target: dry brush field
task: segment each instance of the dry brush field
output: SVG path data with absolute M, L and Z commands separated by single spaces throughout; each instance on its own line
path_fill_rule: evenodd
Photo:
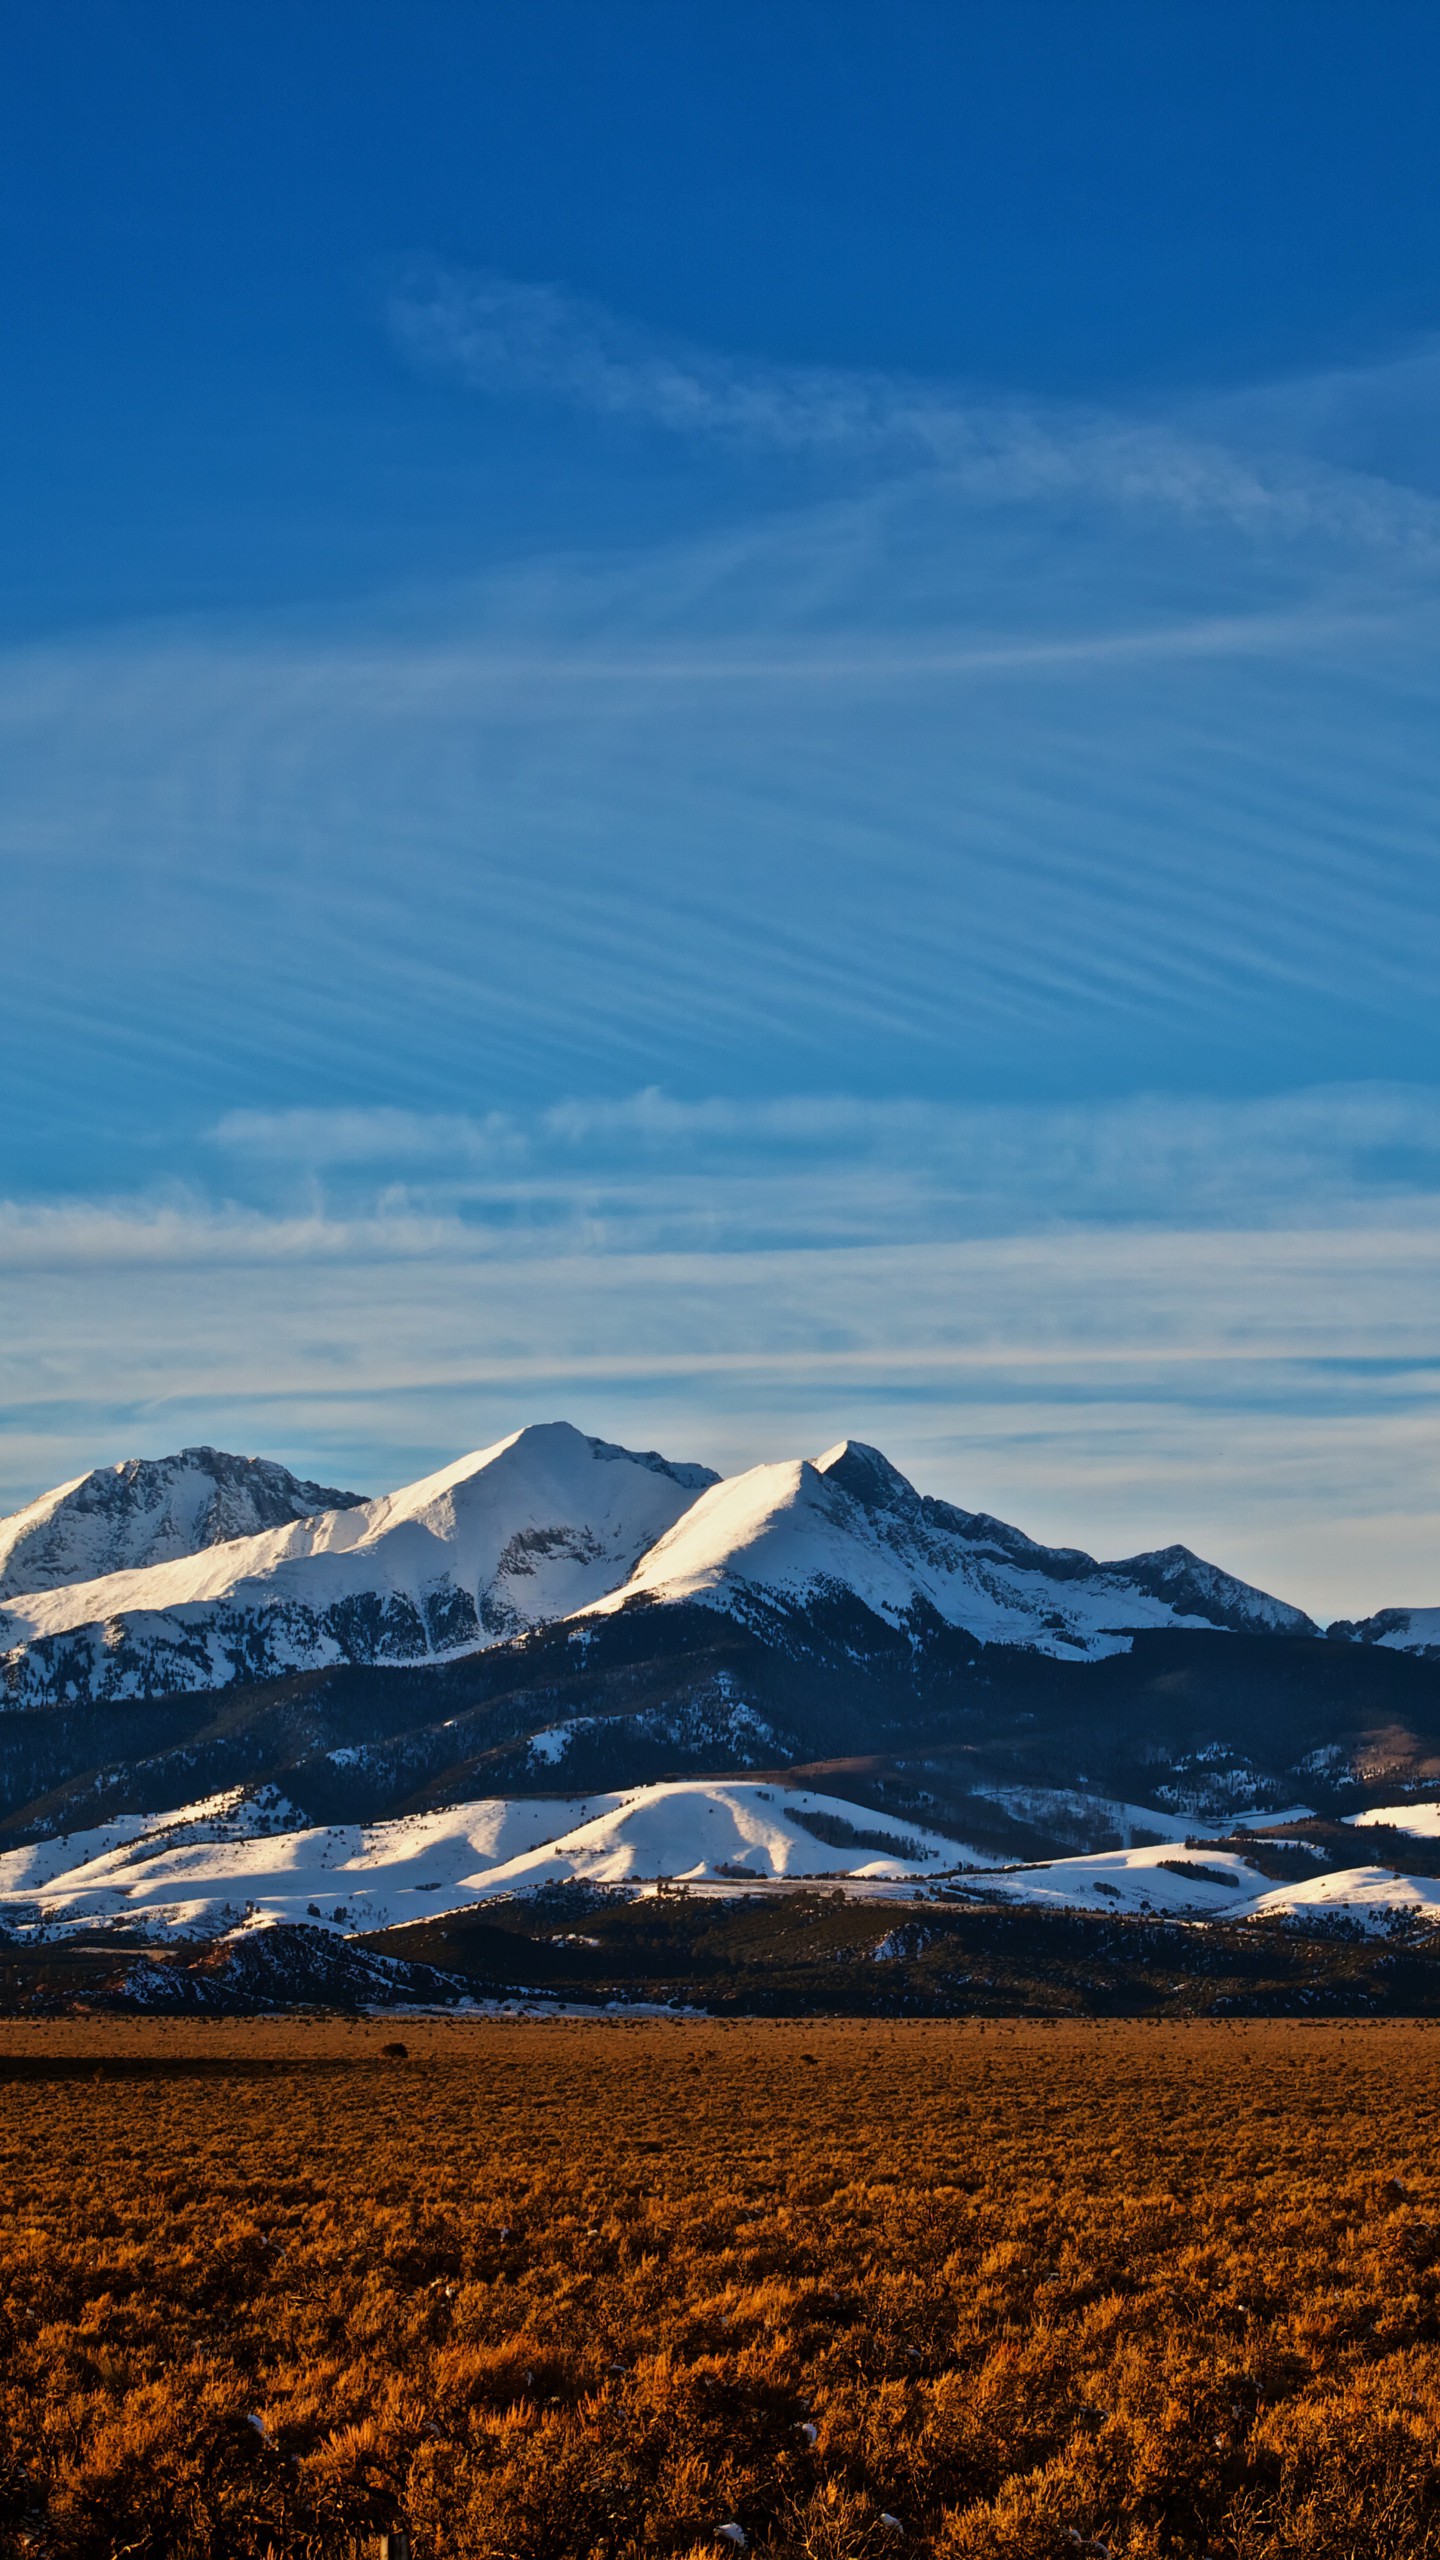
M 951 2560 L 1057 2560 L 1079 2550 L 1383 2560 L 1440 2551 L 1440 2030 L 1410 2025 L 1040 2023 L 154 2022 L 79 2019 L 0 2027 L 5 2209 L 0 2244 L 0 2545 L 56 2555 L 323 2555 L 403 2519 L 419 2560 L 605 2560 L 740 2547 L 787 2555 L 949 2554 Z

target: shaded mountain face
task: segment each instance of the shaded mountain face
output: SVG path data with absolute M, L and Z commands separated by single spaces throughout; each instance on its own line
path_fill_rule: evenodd
M 23 1509 L 0 1520 L 0 1601 L 193 1557 L 214 1546 L 329 1511 L 356 1508 L 364 1496 L 299 1478 L 273 1460 L 239 1456 L 201 1444 L 157 1460 L 131 1460 L 97 1470 L 44 1494 Z
M 1327 1631 L 1332 1639 L 1385 1647 L 1389 1650 L 1412 1653 L 1431 1660 L 1440 1661 L 1440 1606 L 1415 1609 L 1388 1608 L 1358 1622 L 1334 1621 Z
M 868 1905 L 819 1889 L 781 1898 L 633 1900 L 566 1887 L 354 1937 L 284 1923 L 196 1949 L 186 1942 L 139 1952 L 39 1949 L 30 1969 L 9 1957 L 11 1983 L 36 1982 L 35 2007 L 54 2015 L 83 2000 L 85 2010 L 248 2015 L 293 2007 L 379 2010 L 396 2005 L 445 2006 L 465 1996 L 534 2009 L 559 2000 L 607 2010 L 619 2001 L 679 2003 L 723 2016 L 1175 2016 L 1434 2016 L 1440 2003 L 1436 1961 L 1426 1947 L 1347 1931 L 1315 1935 L 1213 1919 L 1201 1930 L 1165 1917 L 1117 1918 L 1113 1912 L 931 1903 L 921 1922 L 897 1926 Z

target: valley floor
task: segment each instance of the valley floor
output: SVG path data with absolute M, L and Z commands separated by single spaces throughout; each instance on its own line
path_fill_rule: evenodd
M 1393 2560 L 1440 2552 L 1440 2028 L 1413 2022 L 557 2021 L 66 2018 L 0 2022 L 0 2549 L 99 2560 L 323 2555 L 404 2519 L 418 2560 L 616 2560 L 741 2548 L 838 2560 L 909 2551 L 963 2560 L 1055 2560 L 1074 2549 L 1251 2560 Z

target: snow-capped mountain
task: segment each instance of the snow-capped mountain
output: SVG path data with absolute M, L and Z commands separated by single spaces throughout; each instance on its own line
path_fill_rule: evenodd
M 1440 1660 L 1440 1606 L 1413 1609 L 1387 1608 L 1359 1622 L 1333 1621 L 1327 1632 L 1332 1639 L 1381 1646 L 1389 1650 L 1412 1653 L 1427 1659 Z
M 668 1603 L 695 1603 L 762 1628 L 854 1610 L 921 1640 L 938 1627 L 1076 1662 L 1123 1651 L 1141 1629 L 1226 1629 L 1247 1634 L 1314 1634 L 1304 1615 L 1176 1547 L 1104 1565 L 1076 1550 L 1045 1548 L 996 1520 L 923 1496 L 876 1450 L 845 1440 L 819 1458 L 759 1466 L 733 1479 L 591 1438 L 563 1423 L 531 1427 L 391 1495 L 299 1516 L 254 1534 L 13 1596 L 0 1614 L 6 1688 L 10 1703 L 175 1696 L 339 1665 L 436 1661 L 480 1651 L 542 1626 Z M 155 1463 L 184 1485 L 184 1459 Z M 196 1497 L 185 1519 L 208 1518 Z
M 561 1423 L 531 1427 L 388 1496 L 327 1511 L 165 1562 L 14 1597 L 0 1614 L 10 1703 L 185 1694 L 349 1663 L 431 1661 L 479 1649 L 575 1611 L 626 1579 L 641 1556 L 714 1479 L 710 1471 L 624 1450 Z
M 0 1520 L 0 1601 L 191 1557 L 213 1546 L 326 1512 L 356 1507 L 363 1496 L 298 1478 L 273 1460 L 237 1456 L 201 1444 L 157 1460 L 131 1460 L 95 1470 L 47 1492 L 21 1510 Z
M 1149 1627 L 1221 1628 L 1248 1633 L 1314 1634 L 1313 1623 L 1301 1612 L 1210 1566 L 1179 1546 L 1104 1564 L 1077 1550 L 1047 1548 L 993 1519 L 920 1494 L 877 1450 L 847 1439 L 816 1459 L 765 1465 L 711 1486 L 639 1563 L 630 1581 L 595 1604 L 595 1612 L 613 1612 L 643 1600 L 693 1601 L 737 1613 L 807 1610 L 856 1599 L 891 1625 L 923 1625 L 927 1617 L 967 1630 L 987 1643 L 1016 1645 L 1073 1660 L 1125 1649 L 1133 1632 Z

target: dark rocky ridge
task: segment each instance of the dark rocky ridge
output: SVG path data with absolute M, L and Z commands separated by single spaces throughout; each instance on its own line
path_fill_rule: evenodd
M 928 1901 L 880 1906 L 810 1889 L 729 1898 L 647 1897 L 563 1885 L 532 1897 L 346 1940 L 320 1930 L 275 1926 L 217 1946 L 120 1955 L 112 1943 L 0 1951 L 0 2014 L 60 2014 L 79 2009 L 218 2017 L 305 2008 L 372 2011 L 417 2004 L 446 2010 L 467 1999 L 538 2008 L 561 2002 L 586 2010 L 661 2005 L 721 2015 L 914 2017 L 939 2016 L 1440 2016 L 1440 1956 L 1433 1931 L 1386 1943 L 1339 1924 L 1304 1932 L 1257 1924 L 1190 1926 L 1167 1920 Z M 12 2056 L 0 2063 L 0 2078 L 67 2068 L 50 2057 Z M 218 2050 L 184 2067 L 201 2072 L 241 2068 Z

